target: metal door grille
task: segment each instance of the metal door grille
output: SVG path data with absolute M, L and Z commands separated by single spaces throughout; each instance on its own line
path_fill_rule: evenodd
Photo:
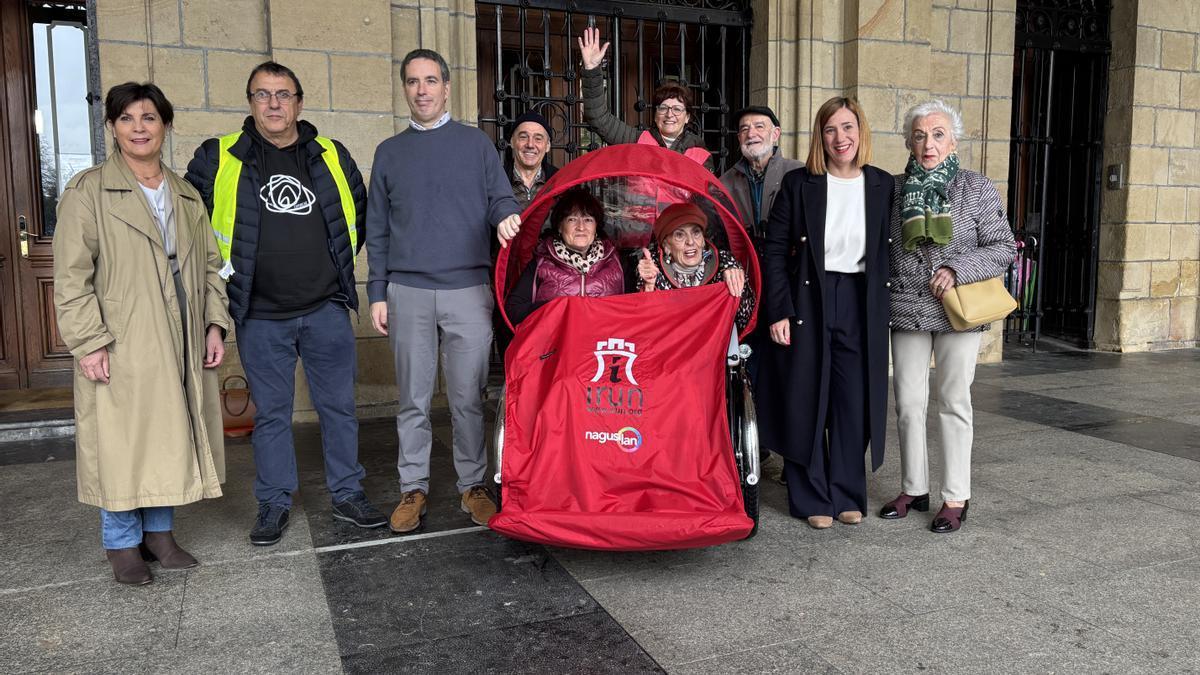
M 516 117 L 531 109 L 545 115 L 554 132 L 550 161 L 560 166 L 585 151 L 600 147 L 601 141 L 583 124 L 577 38 L 588 25 L 600 27 L 602 39 L 611 42 L 604 66 L 607 76 L 610 109 L 629 124 L 644 129 L 653 121 L 650 108 L 653 91 L 663 81 L 675 80 L 692 90 L 691 124 L 704 138 L 719 174 L 737 155 L 728 113 L 746 105 L 748 98 L 748 65 L 751 17 L 748 0 L 636 0 L 614 1 L 493 0 L 477 3 L 478 74 L 481 128 L 495 139 L 498 149 L 507 149 L 507 125 Z
M 1109 26 L 1110 0 L 1019 0 L 1017 4 L 1009 204 L 1020 256 L 1009 277 L 1010 286 L 1019 301 L 1019 309 L 1005 322 L 1006 338 L 1032 344 L 1043 334 L 1088 347 L 1093 346 L 1103 134 L 1110 50 Z

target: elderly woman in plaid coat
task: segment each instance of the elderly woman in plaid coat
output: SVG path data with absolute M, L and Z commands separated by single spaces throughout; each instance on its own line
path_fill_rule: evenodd
M 1015 257 L 1015 244 L 1000 195 L 988 177 L 961 167 L 955 150 L 964 130 L 960 112 L 941 101 L 935 99 L 912 107 L 904 117 L 905 142 L 911 153 L 904 175 L 897 178 L 891 228 L 891 335 L 894 387 L 901 455 L 902 493 L 880 509 L 882 519 L 904 518 L 910 509 L 929 510 L 926 420 L 929 397 L 930 356 L 935 356 L 934 382 L 942 452 L 941 508 L 930 526 L 935 533 L 958 531 L 966 517 L 970 498 L 970 461 L 973 433 L 973 415 L 970 390 L 984 326 L 961 332 L 952 329 L 940 300 L 954 285 L 972 283 L 1003 275 Z

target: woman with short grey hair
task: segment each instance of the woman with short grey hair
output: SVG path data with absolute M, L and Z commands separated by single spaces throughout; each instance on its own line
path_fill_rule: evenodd
M 894 387 L 901 453 L 902 493 L 879 511 L 883 519 L 903 519 L 910 509 L 929 510 L 926 422 L 929 394 L 930 356 L 936 357 L 934 377 L 942 452 L 942 506 L 931 525 L 933 533 L 958 531 L 968 512 L 970 495 L 970 460 L 973 437 L 973 413 L 970 394 L 981 337 L 987 325 L 964 331 L 953 330 L 940 300 L 955 285 L 973 283 L 1003 275 L 1015 257 L 1015 243 L 999 193 L 989 178 L 960 166 L 956 149 L 964 130 L 960 112 L 938 99 L 909 108 L 904 118 L 905 143 L 911 153 L 904 175 L 897 177 L 891 227 L 891 335 Z

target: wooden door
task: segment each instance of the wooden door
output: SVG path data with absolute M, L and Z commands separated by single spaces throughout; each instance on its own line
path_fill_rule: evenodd
M 58 333 L 53 302 L 53 256 L 51 247 L 58 197 L 70 176 L 93 163 L 92 105 L 88 89 L 86 12 L 82 6 L 31 5 L 21 0 L 0 0 L 0 71 L 3 75 L 0 109 L 0 164 L 4 165 L 0 172 L 0 256 L 0 288 L 3 358 L 0 362 L 0 387 L 43 387 L 70 383 L 73 361 Z

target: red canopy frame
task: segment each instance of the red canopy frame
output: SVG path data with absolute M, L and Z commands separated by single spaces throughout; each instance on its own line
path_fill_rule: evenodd
M 609 233 L 622 248 L 643 247 L 650 241 L 653 221 L 669 205 L 684 201 L 696 202 L 710 217 L 708 234 L 718 246 L 726 246 L 746 271 L 748 281 L 755 292 L 755 313 L 739 337 L 744 337 L 754 328 L 761 299 L 761 276 L 757 258 L 750 237 L 741 221 L 731 196 L 719 180 L 694 160 L 656 145 L 640 144 L 620 144 L 590 152 L 564 166 L 545 185 L 521 215 L 522 228 L 508 246 L 500 250 L 494 272 L 495 291 L 501 312 L 510 328 L 514 326 L 504 310 L 505 299 L 529 262 L 554 204 L 562 193 L 571 188 L 582 185 L 591 188 L 605 206 Z

